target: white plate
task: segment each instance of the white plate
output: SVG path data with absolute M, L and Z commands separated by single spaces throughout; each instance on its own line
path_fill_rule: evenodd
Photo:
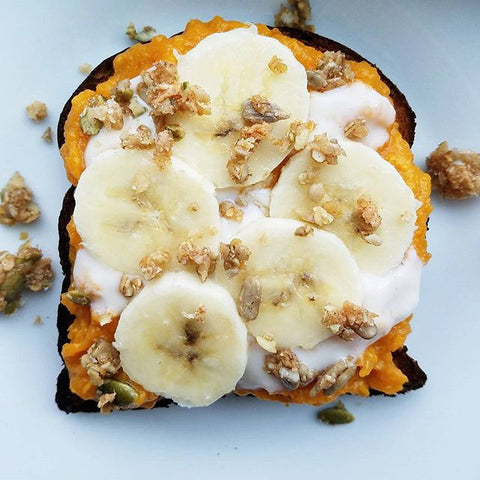
M 354 424 L 331 427 L 316 422 L 316 409 L 308 406 L 285 406 L 251 399 L 228 398 L 207 409 L 188 410 L 177 408 L 105 416 L 82 414 L 68 416 L 57 410 L 54 400 L 55 382 L 62 363 L 56 352 L 56 312 L 61 276 L 56 260 L 57 279 L 49 294 L 27 296 L 27 305 L 12 317 L 0 317 L 0 478 L 93 478 L 115 473 L 115 478 L 231 478 L 297 478 L 473 479 L 480 478 L 478 459 L 479 399 L 478 350 L 479 339 L 480 199 L 450 203 L 435 196 L 429 241 L 433 258 L 424 273 L 421 303 L 416 313 L 408 346 L 430 377 L 424 389 L 398 398 L 345 398 L 346 405 L 357 415 Z M 216 14 L 233 19 L 270 23 L 279 1 L 161 1 L 28 1 L 3 3 L 0 89 L 2 106 L 0 170 L 0 184 L 4 184 L 16 168 L 23 173 L 43 210 L 41 222 L 27 229 L 46 253 L 56 259 L 56 221 L 67 184 L 58 150 L 39 138 L 48 123 L 53 127 L 65 101 L 83 78 L 77 67 L 86 61 L 94 65 L 130 44 L 122 32 L 131 19 L 138 25 L 152 24 L 167 36 L 181 30 L 189 18 L 208 19 Z M 480 150 L 479 123 L 480 36 L 479 32 L 480 4 L 477 0 L 459 2 L 376 1 L 313 2 L 314 19 L 318 32 L 348 45 L 378 65 L 403 90 L 417 114 L 418 126 L 414 150 L 419 163 L 444 138 L 454 146 Z M 41 125 L 33 125 L 25 115 L 24 106 L 37 98 L 47 102 L 51 116 Z M 0 227 L 1 249 L 16 249 L 22 227 Z M 44 318 L 44 326 L 31 325 L 37 313 Z

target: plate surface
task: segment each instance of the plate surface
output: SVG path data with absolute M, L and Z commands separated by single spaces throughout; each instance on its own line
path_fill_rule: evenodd
M 67 183 L 58 150 L 39 139 L 48 124 L 54 128 L 63 104 L 83 78 L 77 67 L 85 61 L 93 65 L 130 44 L 122 32 L 131 19 L 139 26 L 151 24 L 167 36 L 181 30 L 190 18 L 208 19 L 217 14 L 227 18 L 271 24 L 279 2 L 254 0 L 213 2 L 176 0 L 123 2 L 108 0 L 94 3 L 32 0 L 12 3 L 3 12 L 2 72 L 0 83 L 3 111 L 0 164 L 0 185 L 4 184 L 15 170 L 19 170 L 32 188 L 43 211 L 41 222 L 31 227 L 0 228 L 0 249 L 17 249 L 19 232 L 25 229 L 55 262 L 57 277 L 51 292 L 36 297 L 28 295 L 25 307 L 12 317 L 0 317 L 0 478 L 90 478 L 106 471 L 118 478 L 142 477 L 211 479 L 216 478 L 288 478 L 299 476 L 368 479 L 480 478 L 477 458 L 479 421 L 477 406 L 480 391 L 476 361 L 478 357 L 480 286 L 480 199 L 451 203 L 434 196 L 435 211 L 430 221 L 429 244 L 433 257 L 423 276 L 421 303 L 414 314 L 413 331 L 407 342 L 410 351 L 430 377 L 424 389 L 396 398 L 345 398 L 346 405 L 356 416 L 356 422 L 346 426 L 330 427 L 316 422 L 316 409 L 308 406 L 285 406 L 251 399 L 228 398 L 207 409 L 163 409 L 106 416 L 82 414 L 66 416 L 54 404 L 55 381 L 62 364 L 56 352 L 56 312 L 61 278 L 56 249 L 56 222 Z M 414 150 L 418 163 L 444 138 L 453 146 L 480 150 L 478 119 L 480 64 L 479 35 L 480 2 L 473 0 L 460 2 L 373 1 L 312 2 L 316 32 L 342 42 L 379 65 L 406 95 L 416 113 L 418 125 Z M 36 126 L 26 118 L 24 107 L 36 98 L 46 102 L 50 112 L 48 120 Z M 32 325 L 36 315 L 41 314 L 44 325 Z

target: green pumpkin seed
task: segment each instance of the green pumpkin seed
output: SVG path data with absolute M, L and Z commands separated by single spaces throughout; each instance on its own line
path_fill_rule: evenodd
M 138 117 L 144 113 L 145 113 L 146 109 L 145 107 L 140 104 L 136 97 L 133 97 L 130 101 L 128 107 L 132 114 L 135 118 Z
M 334 425 L 341 424 L 345 424 L 353 422 L 355 418 L 353 414 L 346 409 L 343 402 L 339 401 L 337 404 L 332 407 L 322 410 L 317 414 L 317 418 L 324 423 Z
M 99 132 L 103 126 L 102 122 L 96 118 L 94 118 L 90 109 L 86 107 L 80 116 L 79 120 L 80 126 L 83 132 L 88 135 L 93 136 L 99 133 Z
M 82 306 L 86 306 L 90 304 L 91 301 L 87 294 L 79 290 L 71 290 L 66 293 L 65 296 L 67 299 L 74 303 Z
M 138 396 L 137 391 L 130 385 L 124 382 L 112 379 L 108 379 L 98 388 L 103 394 L 108 393 L 116 393 L 115 398 L 113 402 L 116 405 L 125 407 L 134 404 Z
M 16 268 L 7 273 L 6 277 L 0 289 L 5 293 L 5 300 L 9 303 L 14 301 L 20 297 L 23 289 L 24 283 L 24 276 Z

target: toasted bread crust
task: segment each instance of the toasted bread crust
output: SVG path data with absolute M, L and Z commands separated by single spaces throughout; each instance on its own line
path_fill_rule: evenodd
M 70 239 L 66 227 L 72 216 L 75 207 L 74 194 L 75 188 L 73 185 L 66 193 L 58 221 L 59 237 L 59 253 L 64 279 L 62 287 L 62 293 L 68 290 L 70 283 L 72 266 L 69 257 L 69 251 Z M 64 106 L 60 116 L 57 131 L 58 145 L 60 149 L 65 142 L 64 129 L 65 123 L 71 108 L 71 101 L 80 92 L 87 89 L 95 90 L 96 86 L 114 74 L 113 62 L 117 54 L 106 59 L 98 65 L 78 87 Z M 396 121 L 403 138 L 412 146 L 415 130 L 415 115 L 401 91 L 376 67 L 381 79 L 390 89 L 390 94 L 396 110 Z M 64 368 L 58 377 L 57 384 L 56 402 L 59 408 L 67 413 L 84 412 L 97 412 L 98 408 L 93 400 L 84 400 L 72 393 L 69 387 L 68 369 Z M 359 62 L 364 61 L 374 65 L 356 52 L 341 44 L 325 37 L 313 33 L 285 27 L 278 29 L 283 33 L 321 51 L 330 50 L 340 50 L 345 54 L 347 59 Z M 393 353 L 395 365 L 407 376 L 408 380 L 400 394 L 420 388 L 425 384 L 426 376 L 416 361 L 407 354 L 407 348 L 403 347 Z M 68 328 L 73 322 L 75 318 L 62 303 L 58 306 L 57 327 L 59 332 L 58 343 L 58 349 L 60 356 L 63 345 L 68 342 Z M 167 399 L 162 399 L 156 402 L 155 407 L 167 407 L 172 401 Z M 371 395 L 385 394 L 374 390 L 370 390 Z

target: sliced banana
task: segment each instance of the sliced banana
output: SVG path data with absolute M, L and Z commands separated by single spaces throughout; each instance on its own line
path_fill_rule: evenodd
M 227 288 L 238 302 L 248 301 L 249 305 L 238 305 L 240 312 L 253 312 L 257 307 L 252 300 L 252 292 L 246 290 L 254 286 L 261 296 L 257 317 L 246 322 L 250 335 L 274 341 L 279 348 L 301 347 L 311 348 L 332 334 L 321 324 L 324 306 L 328 305 L 339 306 L 346 300 L 356 303 L 361 302 L 361 291 L 359 271 L 357 264 L 341 240 L 333 234 L 317 229 L 305 236 L 295 235 L 296 230 L 304 224 L 296 220 L 273 218 L 265 218 L 250 225 L 240 232 L 238 236 L 251 252 L 245 268 L 233 277 L 226 274 L 222 265 L 218 266 L 216 272 L 216 279 Z
M 140 384 L 149 391 L 171 399 L 185 407 L 208 406 L 225 394 L 231 392 L 245 371 L 247 359 L 247 331 L 237 312 L 236 306 L 230 294 L 222 287 L 209 280 L 204 283 L 194 276 L 185 272 L 169 273 L 144 288 L 122 313 L 115 335 L 115 346 L 119 350 L 122 367 L 129 377 Z
M 110 150 L 99 155 L 91 165 L 83 172 L 75 192 L 76 205 L 73 218 L 84 245 L 97 258 L 112 268 L 124 273 L 140 274 L 139 263 L 142 258 L 159 249 L 174 253 L 181 242 L 190 239 L 200 246 L 217 248 L 217 235 L 220 223 L 218 208 L 213 185 L 181 161 L 173 158 L 171 164 L 161 171 L 153 164 L 151 152 L 132 150 Z
M 381 276 L 400 263 L 412 239 L 415 228 L 416 214 L 416 200 L 411 190 L 394 167 L 380 156 L 376 151 L 362 144 L 353 142 L 339 142 L 346 154 L 339 157 L 337 165 L 320 165 L 311 159 L 309 152 L 303 151 L 293 156 L 283 170 L 278 182 L 272 192 L 270 211 L 272 217 L 299 218 L 302 214 L 306 215 L 314 209 L 324 211 L 329 217 L 321 227 L 338 235 L 345 243 L 356 259 L 361 269 Z M 354 217 L 357 201 L 363 195 L 369 196 L 375 204 L 381 219 L 381 224 L 371 236 L 364 236 L 358 232 Z M 305 185 L 306 172 L 313 167 L 318 170 Z
M 238 130 L 241 125 L 242 103 L 254 95 L 262 95 L 289 114 L 289 118 L 273 123 L 271 135 L 277 138 L 284 136 L 291 122 L 296 120 L 305 121 L 308 113 L 309 99 L 305 69 L 295 58 L 291 50 L 274 39 L 257 34 L 255 27 L 235 29 L 229 32 L 210 35 L 189 52 L 178 59 L 179 80 L 202 86 L 211 97 L 211 115 L 193 116 L 177 115 L 173 121 L 180 122 L 185 131 L 185 138 L 174 145 L 173 153 L 213 181 L 217 187 L 226 187 L 234 184 L 226 168 L 234 143 L 239 137 Z M 268 139 L 263 139 L 248 161 L 250 176 L 243 185 L 251 184 L 264 180 L 287 154 Z M 267 66 L 275 55 L 288 67 L 284 73 L 275 73 Z

